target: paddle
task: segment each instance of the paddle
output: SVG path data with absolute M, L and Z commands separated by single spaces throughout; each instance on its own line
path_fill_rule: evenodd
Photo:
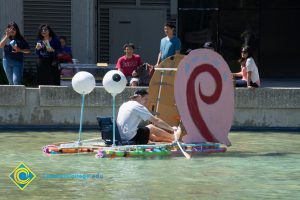
M 179 147 L 181 151 L 186 158 L 187 159 L 191 159 L 191 155 L 185 152 L 182 148 L 179 142 L 178 143 L 178 139 L 177 142 L 176 140 L 177 144 Z
M 164 76 L 164 72 L 167 71 L 177 71 L 177 68 L 155 68 L 155 70 L 160 70 L 161 74 L 160 72 L 160 82 L 159 87 L 158 96 L 156 100 L 156 113 L 158 113 L 158 109 L 160 101 L 161 95 L 162 85 Z M 191 157 L 189 154 L 184 151 L 180 144 L 178 140 L 180 135 L 179 136 L 173 135 L 175 136 L 175 140 L 180 149 L 184 156 L 188 159 L 192 158 Z M 179 125 L 178 128 L 181 133 L 181 129 Z M 181 122 L 181 120 L 179 124 L 180 126 Z
M 190 159 L 191 157 L 191 155 L 185 152 L 181 146 L 181 145 L 178 140 L 180 135 L 179 136 L 174 133 L 175 139 L 175 140 L 181 151 L 186 158 L 186 159 Z M 181 129 L 179 125 L 176 131 L 180 131 L 181 133 Z M 179 124 L 180 126 L 181 122 L 181 120 Z

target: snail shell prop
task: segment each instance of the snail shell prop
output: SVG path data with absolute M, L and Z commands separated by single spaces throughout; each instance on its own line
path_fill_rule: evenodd
M 205 49 L 199 49 L 191 51 L 180 63 L 175 79 L 174 87 L 175 91 L 174 91 L 176 103 L 182 122 L 187 132 L 187 135 L 183 137 L 183 142 L 188 143 L 208 142 L 221 143 L 230 146 L 231 144 L 228 138 L 228 134 L 231 128 L 234 112 L 234 90 L 231 76 L 231 72 L 227 64 L 221 55 L 211 50 Z

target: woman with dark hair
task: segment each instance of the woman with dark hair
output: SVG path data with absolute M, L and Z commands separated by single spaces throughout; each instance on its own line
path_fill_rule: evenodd
M 39 28 L 38 35 L 38 39 L 39 39 L 36 45 L 36 53 L 39 57 L 37 70 L 38 74 L 38 84 L 41 85 L 60 85 L 60 77 L 59 64 L 57 59 L 57 55 L 61 52 L 61 45 L 59 40 L 56 36 L 56 35 L 49 25 L 45 24 L 42 24 Z
M 260 80 L 259 76 L 258 69 L 254 60 L 253 57 L 251 49 L 249 46 L 245 46 L 244 48 L 243 46 L 241 53 L 241 57 L 239 60 L 239 61 L 241 65 L 241 71 L 237 73 L 232 73 L 233 78 L 235 78 L 236 79 L 235 84 L 236 87 L 246 87 L 250 88 L 255 87 L 260 87 Z
M 28 44 L 25 40 L 23 36 L 21 34 L 18 25 L 14 22 L 10 22 L 7 26 L 5 33 L 1 40 L 0 44 L 0 48 L 4 48 L 3 55 L 3 67 L 7 78 L 9 83 L 9 85 L 20 85 L 22 81 L 24 63 L 23 62 L 24 57 L 23 53 L 30 53 L 30 49 Z

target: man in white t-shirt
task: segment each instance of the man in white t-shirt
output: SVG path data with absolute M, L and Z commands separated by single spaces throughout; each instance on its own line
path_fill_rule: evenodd
M 158 117 L 153 116 L 149 110 L 145 106 L 148 100 L 148 92 L 144 89 L 138 89 L 134 94 L 129 101 L 122 104 L 119 109 L 117 120 L 117 124 L 122 140 L 133 141 L 137 144 L 147 144 L 149 140 L 156 142 L 171 142 L 176 141 L 179 137 L 181 133 L 181 129 L 177 127 L 172 127 Z M 153 123 L 143 127 L 138 127 L 141 121 L 149 121 Z

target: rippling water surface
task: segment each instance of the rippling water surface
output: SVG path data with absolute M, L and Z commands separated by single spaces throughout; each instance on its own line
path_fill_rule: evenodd
M 127 199 L 228 199 L 232 200 L 249 199 L 276 199 L 295 200 L 300 199 L 300 134 L 285 132 L 233 132 L 229 135 L 233 146 L 229 148 L 227 152 L 194 157 L 189 161 L 183 157 L 155 159 L 129 158 L 107 159 L 95 159 L 94 154 L 82 155 L 60 155 L 44 156 L 41 150 L 42 146 L 56 142 L 77 140 L 77 132 L 0 132 L 1 151 L 0 164 L 0 199 Z M 7 177 L 22 160 L 38 177 L 22 191 Z M 98 132 L 84 132 L 84 138 L 94 138 L 98 136 Z M 91 176 L 84 180 L 84 176 Z M 74 178 L 75 173 L 79 176 Z M 90 175 L 99 175 L 93 177 Z

